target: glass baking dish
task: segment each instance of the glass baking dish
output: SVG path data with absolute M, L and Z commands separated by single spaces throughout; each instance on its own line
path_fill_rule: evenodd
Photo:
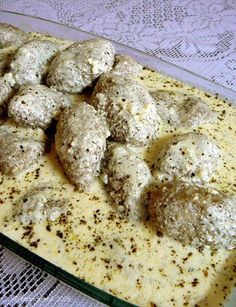
M 134 306 L 89 284 L 75 276 L 49 262 L 41 257 L 30 251 L 6 236 L 0 232 L 0 244 L 12 251 L 34 265 L 40 268 L 69 285 L 97 300 L 111 306 Z M 236 92 L 232 90 L 217 84 L 207 79 L 197 75 L 187 70 L 139 51 L 126 46 L 119 43 L 113 42 L 117 52 L 128 54 L 144 65 L 173 78 L 204 90 L 213 94 L 217 94 L 222 98 L 236 104 Z M 83 40 L 96 37 L 95 35 L 70 27 L 42 19 L 20 14 L 4 11 L 0 11 L 0 22 L 8 23 L 17 26 L 26 31 L 30 31 L 46 33 L 58 37 L 69 40 Z M 235 306 L 236 296 L 236 291 L 234 290 L 225 306 L 230 307 Z

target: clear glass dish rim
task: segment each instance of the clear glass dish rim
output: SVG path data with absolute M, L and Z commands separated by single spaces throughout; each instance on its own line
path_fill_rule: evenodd
M 115 306 L 119 307 L 124 306 L 136 306 L 128 302 L 127 302 L 92 285 L 64 270 L 50 262 L 24 247 L 20 244 L 0 232 L 0 244 L 25 260 L 36 266 L 67 284 L 87 295 L 101 302 L 110 306 Z M 111 41 L 117 48 L 125 50 L 127 54 L 131 53 L 135 58 L 138 55 L 143 61 L 146 59 L 150 59 L 152 64 L 146 66 L 153 68 L 162 73 L 173 78 L 214 94 L 216 94 L 225 99 L 236 104 L 236 91 L 225 87 L 195 73 L 179 66 L 145 53 L 146 52 L 141 51 L 109 39 L 107 40 Z M 37 21 L 43 22 L 48 25 L 52 24 L 62 28 L 72 30 L 91 38 L 102 37 L 95 34 L 70 26 L 42 18 L 5 10 L 0 10 L 0 19 L 2 14 L 9 14 L 10 16 L 21 17 Z M 185 79 L 178 75 L 180 73 L 184 74 Z M 185 77 L 190 77 L 191 80 L 186 80 Z M 205 83 L 199 86 L 199 82 Z M 173 68 L 174 74 L 170 73 Z M 227 302 L 227 305 L 234 301 Z

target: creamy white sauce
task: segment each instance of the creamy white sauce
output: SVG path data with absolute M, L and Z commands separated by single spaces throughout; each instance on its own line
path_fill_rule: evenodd
M 227 295 L 234 286 L 236 251 L 219 250 L 214 252 L 207 248 L 201 251 L 189 246 L 185 246 L 167 237 L 158 237 L 148 222 L 132 222 L 121 218 L 109 201 L 102 185 L 97 179 L 90 193 L 76 192 L 63 173 L 62 169 L 58 162 L 54 148 L 50 153 L 40 160 L 37 169 L 15 179 L 0 175 L 0 231 L 22 245 L 56 265 L 98 287 L 132 303 L 144 306 L 217 306 L 223 303 Z M 196 128 L 195 131 L 201 132 L 214 139 L 217 144 L 222 148 L 223 165 L 214 175 L 210 185 L 224 191 L 236 194 L 236 108 L 215 97 L 149 70 L 143 70 L 140 82 L 150 90 L 163 89 L 170 89 L 181 93 L 192 94 L 203 99 L 218 113 L 218 119 L 216 123 Z M 71 199 L 70 212 L 67 218 L 48 223 L 43 222 L 27 227 L 21 225 L 18 221 L 13 219 L 12 215 L 18 199 L 27 191 L 45 183 L 55 186 L 58 190 L 58 197 Z M 195 130 L 183 128 L 176 129 L 163 124 L 158 139 L 146 148 L 136 149 L 137 154 L 144 158 L 151 168 L 157 153 L 165 142 L 174 134 L 182 133 Z M 86 95 L 74 96 L 74 101 L 83 101 Z

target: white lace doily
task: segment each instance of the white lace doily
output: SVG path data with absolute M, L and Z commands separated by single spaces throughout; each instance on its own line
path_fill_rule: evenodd
M 22 306 L 53 307 L 57 307 L 74 306 L 72 307 L 94 306 L 99 307 L 104 305 L 94 301 L 76 290 L 60 282 L 56 279 L 39 269 L 26 262 L 17 256 L 0 246 L 0 306 L 2 307 L 11 306 L 9 307 Z
M 32 15 L 74 26 L 120 42 L 176 64 L 236 91 L 236 0 L 120 0 L 93 0 L 87 1 L 83 0 L 43 0 L 39 1 L 33 0 L 0 0 L 0 9 Z M 41 271 L 33 267 L 4 249 L 0 247 L 0 306 L 13 306 L 17 303 L 21 306 L 29 305 L 40 306 L 96 306 L 94 302 Z

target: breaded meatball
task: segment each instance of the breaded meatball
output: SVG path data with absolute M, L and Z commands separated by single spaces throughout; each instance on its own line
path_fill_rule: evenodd
M 1 116 L 6 112 L 7 106 L 8 103 L 13 93 L 13 88 L 11 86 L 4 77 L 0 77 L 0 116 Z
M 54 56 L 58 50 L 58 48 L 56 44 L 47 40 L 34 39 L 34 40 L 29 41 L 22 45 L 18 48 L 12 61 L 10 65 L 10 71 L 8 74 L 8 78 L 14 80 L 15 84 L 20 86 L 21 85 L 28 83 L 38 84 L 42 82 L 42 80 L 45 75 L 47 71 L 47 66 Z
M 191 96 L 186 96 L 182 94 L 176 93 L 169 91 L 158 91 L 150 93 L 156 102 L 157 108 L 158 113 L 163 120 L 173 126 L 195 127 L 203 124 L 210 123 L 216 120 L 216 113 L 203 101 L 199 98 Z
M 34 139 L 31 132 L 29 137 L 26 133 L 21 133 L 20 128 L 9 127 L 9 126 L 4 124 L 4 125 L 0 127 L 0 172 L 6 175 L 12 176 L 16 176 L 28 170 L 31 166 L 35 164 L 43 154 L 45 150 L 45 143 L 37 139 L 37 137 Z
M 92 103 L 99 112 L 105 117 L 113 139 L 119 142 L 131 144 L 137 146 L 145 145 L 157 136 L 157 132 L 160 120 L 156 110 L 156 106 L 154 101 L 146 89 L 140 85 L 137 81 L 115 74 L 104 74 L 99 79 L 92 95 Z
M 54 221 L 63 214 L 66 214 L 68 210 L 68 206 L 69 202 L 67 199 L 59 199 L 55 198 L 56 189 L 50 186 L 45 186 L 39 187 L 34 188 L 23 195 L 19 201 L 17 205 L 16 216 L 18 216 L 22 224 L 27 224 L 32 222 L 34 223 L 43 221 L 47 220 L 50 221 Z
M 24 43 L 27 39 L 27 34 L 20 29 L 11 25 L 6 24 L 4 23 L 0 23 L 0 48 L 3 48 L 8 47 L 12 45 L 20 45 Z
M 156 164 L 156 171 L 153 176 L 158 176 L 162 179 L 172 180 L 174 178 L 188 179 L 194 182 L 209 181 L 212 175 L 221 163 L 221 151 L 218 145 L 206 136 L 199 133 L 191 132 L 185 134 L 181 134 L 172 138 L 163 148 L 158 154 Z
M 142 70 L 142 66 L 131 57 L 127 55 L 121 54 L 119 54 L 115 56 L 115 60 L 113 68 L 111 72 L 122 76 L 127 76 L 134 77 L 138 76 L 141 72 Z
M 64 110 L 61 115 L 57 126 L 57 130 L 55 138 L 56 148 L 57 152 L 65 173 L 71 182 L 81 191 L 89 189 L 92 184 L 95 177 L 98 176 L 100 169 L 100 164 L 106 148 L 106 139 L 109 135 L 109 132 L 103 120 L 98 115 L 95 109 L 86 103 L 80 103 Z
M 232 249 L 236 247 L 236 200 L 235 196 L 225 194 L 212 188 L 203 187 L 180 181 L 173 181 L 161 185 L 154 188 L 150 194 L 149 203 L 149 209 L 152 221 L 159 234 L 164 234 L 173 238 L 185 244 L 190 244 L 194 246 L 199 247 L 206 245 L 218 248 L 222 248 Z
M 71 105 L 71 100 L 67 96 L 62 93 L 58 92 L 43 85 L 31 85 L 23 85 L 18 92 L 9 103 L 8 108 L 8 115 L 12 118 L 17 122 L 34 128 L 38 127 L 44 129 L 48 128 L 53 118 L 57 117 L 63 109 Z
M 106 182 L 106 189 L 112 202 L 117 208 L 118 211 L 127 216 L 133 219 L 142 219 L 146 217 L 146 209 L 142 195 L 151 178 L 151 174 L 149 168 L 146 163 L 135 155 L 129 147 L 120 145 L 114 145 L 109 148 L 109 152 L 106 158 L 108 162 L 104 170 L 104 175 Z
M 49 73 L 47 79 L 47 84 L 61 91 L 72 93 L 80 93 L 85 88 L 92 85 L 92 82 L 96 79 L 103 73 L 109 72 L 111 69 L 114 61 L 115 49 L 109 41 L 102 39 L 93 39 L 88 41 L 76 42 L 58 54 L 52 62 L 49 68 Z

